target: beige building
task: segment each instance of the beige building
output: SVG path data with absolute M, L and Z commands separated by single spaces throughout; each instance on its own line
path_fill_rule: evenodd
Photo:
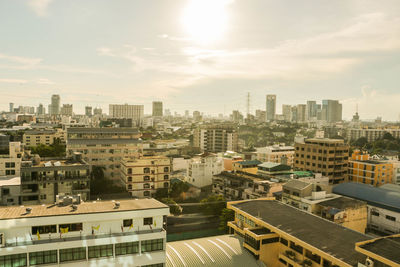
M 46 145 L 50 145 L 53 144 L 56 139 L 58 139 L 63 143 L 65 143 L 65 132 L 61 129 L 57 129 L 51 130 L 48 129 L 44 130 L 29 130 L 24 133 L 23 138 L 23 142 L 26 147 L 36 146 L 40 144 Z
M 153 197 L 157 189 L 164 188 L 170 189 L 170 176 L 172 169 L 172 161 L 169 157 L 155 156 L 154 157 L 124 158 L 121 162 L 121 179 L 125 186 L 127 191 L 134 197 L 142 198 L 145 197 Z
M 285 266 L 292 267 L 299 267 L 303 266 L 312 267 L 338 267 L 365 266 L 358 264 L 366 262 L 367 256 L 358 252 L 355 248 L 356 243 L 370 240 L 369 236 L 355 231 L 351 231 L 343 227 L 332 222 L 302 211 L 274 200 L 263 199 L 243 201 L 228 202 L 227 207 L 235 212 L 235 220 L 227 223 L 231 232 L 244 238 L 243 245 L 245 249 L 267 266 L 274 267 L 281 267 Z
M 105 168 L 105 177 L 108 178 L 119 181 L 120 179 L 120 163 L 123 157 L 138 157 L 142 152 L 142 143 L 139 139 L 140 135 L 135 129 L 129 128 L 67 128 L 67 155 L 70 156 L 75 152 L 81 152 L 84 160 L 92 166 L 101 166 Z
M 347 176 L 349 155 L 349 147 L 343 140 L 339 139 L 313 138 L 309 139 L 299 140 L 295 143 L 295 157 L 294 168 L 298 170 L 309 171 L 319 173 L 330 178 L 330 183 L 335 184 L 343 182 L 347 180 Z
M 238 134 L 237 130 L 234 126 L 226 125 L 206 125 L 198 128 L 194 130 L 193 137 L 193 147 L 199 148 L 203 152 L 213 152 L 238 151 Z
M 23 150 L 20 142 L 10 142 L 9 145 L 9 154 L 7 155 L 0 155 L 0 176 L 20 176 L 21 161 L 23 154 Z
M 262 162 L 268 162 L 279 163 L 291 166 L 293 166 L 293 162 L 295 153 L 295 148 L 292 146 L 284 146 L 276 145 L 272 146 L 256 148 L 256 159 Z
M 136 124 L 137 125 L 142 125 L 142 123 L 144 115 L 144 106 L 142 105 L 134 105 L 122 104 L 124 105 L 116 104 L 110 104 L 109 107 L 109 116 L 112 118 L 131 118 Z

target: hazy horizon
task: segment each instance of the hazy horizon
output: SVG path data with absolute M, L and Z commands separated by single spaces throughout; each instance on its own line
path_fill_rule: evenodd
M 265 110 L 265 94 L 277 94 L 277 112 L 280 113 L 282 104 L 305 104 L 306 100 L 338 99 L 343 105 L 343 118 L 350 119 L 355 112 L 357 103 L 361 119 L 371 119 L 381 116 L 385 120 L 398 121 L 400 112 L 400 92 L 398 82 L 400 51 L 400 6 L 396 0 L 382 2 L 354 0 L 328 1 L 315 0 L 304 2 L 255 0 L 250 2 L 242 0 L 163 0 L 114 1 L 98 0 L 74 1 L 46 0 L 0 1 L 0 110 L 8 110 L 9 101 L 19 105 L 37 106 L 42 102 L 47 109 L 52 94 L 60 94 L 62 103 L 74 104 L 74 113 L 83 114 L 85 105 L 99 106 L 107 113 L 109 104 L 145 104 L 145 114 L 151 113 L 151 101 L 163 101 L 164 108 L 182 114 L 186 110 L 198 110 L 207 114 L 228 114 L 237 109 L 245 113 L 247 92 L 251 92 L 251 113 L 258 109 Z

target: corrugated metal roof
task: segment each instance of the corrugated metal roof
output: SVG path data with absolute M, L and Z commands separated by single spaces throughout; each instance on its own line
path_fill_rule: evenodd
M 242 244 L 243 240 L 238 237 L 229 235 L 224 235 L 220 236 L 217 236 L 195 239 L 172 242 L 168 242 L 166 250 L 167 257 L 166 266 L 171 267 L 211 266 L 226 267 L 236 266 L 257 267 L 264 266 L 261 262 L 257 261 L 250 253 L 243 248 Z
M 334 193 L 354 198 L 365 201 L 370 205 L 380 207 L 397 212 L 400 212 L 400 192 L 386 189 L 381 187 L 382 188 L 373 187 L 373 186 L 360 183 L 343 183 L 334 187 L 333 190 Z

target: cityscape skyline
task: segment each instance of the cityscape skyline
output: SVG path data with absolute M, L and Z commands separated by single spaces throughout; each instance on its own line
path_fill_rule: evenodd
M 399 111 L 396 107 L 400 97 L 397 81 L 398 65 L 398 52 L 400 48 L 399 6 L 396 1 L 386 1 L 383 5 L 372 1 L 351 1 L 332 3 L 311 2 L 307 4 L 301 3 L 255 1 L 251 6 L 241 1 L 164 1 L 153 6 L 151 2 L 122 1 L 112 4 L 106 1 L 85 1 L 76 6 L 60 1 L 37 0 L 27 1 L 4 1 L 0 5 L 0 30 L 3 34 L 0 46 L 0 93 L 0 110 L 7 110 L 9 102 L 37 105 L 53 94 L 63 95 L 65 103 L 73 103 L 76 110 L 82 114 L 86 105 L 100 106 L 106 111 L 108 103 L 146 104 L 145 113 L 151 113 L 151 101 L 163 101 L 166 107 L 181 113 L 188 109 L 199 110 L 214 114 L 225 113 L 238 108 L 245 112 L 245 94 L 250 90 L 252 97 L 252 107 L 263 108 L 266 94 L 278 94 L 278 113 L 282 104 L 297 104 L 309 100 L 336 99 L 343 103 L 343 117 L 350 120 L 357 104 L 361 118 L 372 119 L 378 116 L 391 121 L 398 120 Z M 203 21 L 204 13 L 210 18 L 210 23 Z M 334 17 L 330 10 L 336 10 Z

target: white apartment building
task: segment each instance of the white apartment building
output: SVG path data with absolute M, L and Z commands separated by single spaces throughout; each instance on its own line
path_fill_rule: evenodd
M 295 152 L 295 148 L 292 146 L 288 146 L 275 145 L 271 146 L 256 148 L 256 159 L 262 162 L 271 162 L 283 164 L 291 166 L 293 166 L 293 161 Z
M 200 155 L 191 159 L 188 164 L 187 173 L 185 179 L 185 181 L 191 184 L 196 187 L 200 188 L 206 186 L 212 185 L 213 180 L 213 176 L 221 173 L 224 169 L 223 163 L 223 159 L 218 157 L 214 154 L 210 153 L 204 153 Z
M 166 232 L 163 228 L 166 216 L 169 215 L 169 207 L 153 199 L 109 201 L 79 203 L 77 199 L 70 197 L 59 198 L 58 203 L 48 206 L 43 205 L 33 206 L 4 207 L 0 209 L 0 239 L 1 243 L 0 256 L 0 266 L 37 266 L 41 265 L 54 266 L 122 266 L 164 266 L 166 261 Z
M 355 140 L 360 139 L 358 138 L 364 137 L 366 138 L 368 142 L 370 142 L 374 141 L 383 137 L 385 133 L 389 133 L 395 138 L 400 138 L 400 129 L 394 129 L 386 128 L 388 129 L 382 128 L 369 129 L 355 128 L 349 128 L 351 129 L 347 129 L 347 133 L 346 136 L 348 141 Z
M 0 178 L 0 205 L 2 206 L 6 206 L 17 205 L 20 203 L 21 181 L 21 177 L 4 176 Z
M 23 150 L 20 142 L 10 142 L 9 145 L 9 154 L 7 155 L 0 155 L 0 176 L 20 176 L 21 161 L 23 154 Z
M 135 122 L 137 126 L 138 126 L 142 125 L 144 114 L 144 105 L 134 105 L 122 104 L 124 105 L 116 104 L 110 104 L 109 107 L 109 116 L 113 118 L 132 118 Z

